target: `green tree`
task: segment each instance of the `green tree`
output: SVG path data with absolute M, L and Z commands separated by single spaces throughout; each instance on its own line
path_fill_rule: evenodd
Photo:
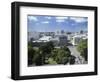
M 87 54 L 88 50 L 88 47 L 87 40 L 81 40 L 77 47 L 77 49 L 80 53 L 81 56 L 84 57 L 85 61 L 87 61 L 88 57 L 88 52 Z
M 43 56 L 40 54 L 38 54 L 37 58 L 36 56 L 35 65 L 39 66 L 42 65 L 43 65 Z
M 69 60 L 69 64 L 74 64 L 75 62 L 75 56 L 71 55 L 70 54 Z
M 61 49 L 55 48 L 54 47 L 54 51 L 53 49 L 51 53 L 51 59 L 52 57 L 55 61 L 56 59 L 56 55 L 57 57 L 58 51 Z
M 44 65 L 45 63 L 45 59 L 49 57 L 51 53 L 51 52 L 54 48 L 54 46 L 52 42 L 48 42 L 44 44 L 39 47 L 40 53 L 41 55 L 42 53 L 42 56 L 43 60 L 42 61 Z
M 29 40 L 28 45 L 29 47 L 33 47 L 33 43 L 30 41 Z
M 69 62 L 68 59 L 69 58 L 71 54 L 70 50 L 66 47 L 61 47 L 63 48 L 55 49 L 53 50 L 52 54 L 52 58 L 59 64 L 65 64 Z
M 29 65 L 33 64 L 33 60 L 35 52 L 35 50 L 30 46 L 28 46 L 28 65 Z
M 54 48 L 54 46 L 52 42 L 49 42 L 45 43 L 45 44 L 40 46 L 39 48 L 42 53 L 47 53 L 45 54 L 51 53 L 51 52 Z
M 30 46 L 28 46 L 28 65 L 33 65 L 31 64 L 38 65 L 42 65 L 42 57 L 38 48 L 37 49 Z
M 68 58 L 71 54 L 71 52 L 68 47 L 65 46 L 61 48 L 65 51 L 66 51 L 67 55 Z

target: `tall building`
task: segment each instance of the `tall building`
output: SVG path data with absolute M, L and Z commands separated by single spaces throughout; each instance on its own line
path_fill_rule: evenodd
M 60 46 L 64 46 L 67 45 L 68 41 L 68 40 L 67 36 L 62 35 L 60 36 L 59 37 L 59 44 Z

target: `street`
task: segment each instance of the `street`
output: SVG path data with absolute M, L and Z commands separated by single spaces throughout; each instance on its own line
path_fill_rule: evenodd
M 87 63 L 83 60 L 85 59 L 81 56 L 80 55 L 80 54 L 77 50 L 76 46 L 68 46 L 69 50 L 70 48 L 71 54 L 72 55 L 76 57 L 75 62 L 75 64 L 82 64 Z

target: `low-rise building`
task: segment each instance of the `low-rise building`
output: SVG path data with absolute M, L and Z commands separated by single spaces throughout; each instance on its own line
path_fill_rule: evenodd
M 73 36 L 72 41 L 73 46 L 74 45 L 78 45 L 80 41 L 80 40 L 85 39 L 87 39 L 87 34 L 81 34 Z

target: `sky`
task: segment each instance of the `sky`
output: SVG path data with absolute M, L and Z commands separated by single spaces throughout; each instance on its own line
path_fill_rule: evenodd
M 28 32 L 32 31 L 41 32 L 53 32 L 63 30 L 67 32 L 79 32 L 81 30 L 87 31 L 88 27 L 88 18 L 86 17 L 81 17 L 67 16 L 53 16 L 39 15 L 28 15 L 27 18 L 28 23 L 27 21 L 28 25 Z

